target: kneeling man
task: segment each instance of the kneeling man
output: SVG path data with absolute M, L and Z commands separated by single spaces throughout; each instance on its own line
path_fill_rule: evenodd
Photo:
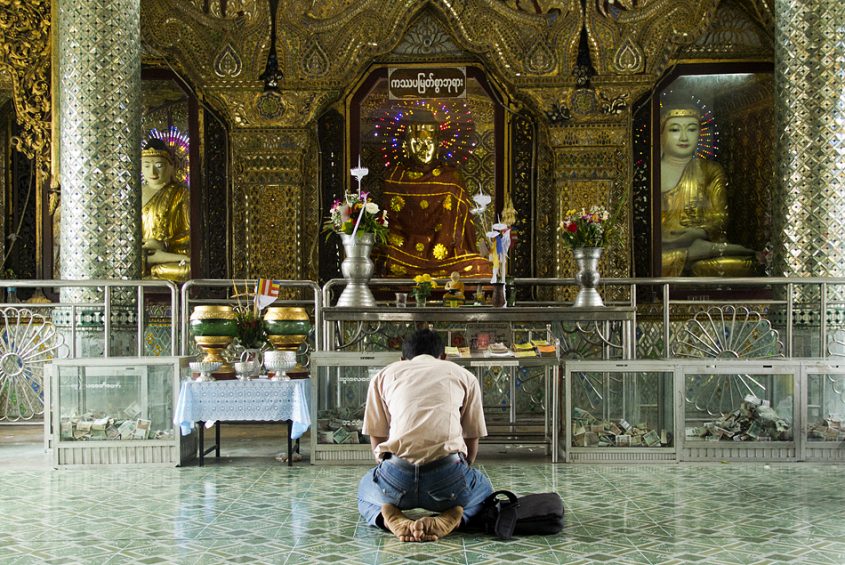
M 359 511 L 368 524 L 388 529 L 403 541 L 434 541 L 447 535 L 480 511 L 485 498 L 493 492 L 489 478 L 472 466 L 477 454 L 479 438 L 487 435 L 478 380 L 472 373 L 452 362 L 444 360 L 444 343 L 436 332 L 424 328 L 408 336 L 403 343 L 403 359 L 384 368 L 370 382 L 364 420 L 363 434 L 369 435 L 377 465 L 362 478 L 359 487 Z M 420 508 L 439 513 L 414 520 L 407 518 L 401 510 Z

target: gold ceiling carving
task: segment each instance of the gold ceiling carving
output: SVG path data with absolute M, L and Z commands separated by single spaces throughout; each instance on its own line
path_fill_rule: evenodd
M 604 11 L 600 9 L 601 4 L 586 3 L 585 18 L 588 34 L 588 42 L 593 63 L 599 76 L 645 74 L 652 80 L 663 72 L 668 61 L 679 47 L 692 43 L 706 27 L 715 12 L 719 0 L 701 0 L 680 2 L 676 0 L 651 0 L 638 2 L 627 2 L 625 6 L 617 6 L 616 10 Z M 618 9 L 629 5 L 631 9 Z
M 754 21 L 758 23 L 765 32 L 769 38 L 774 39 L 775 13 L 774 0 L 737 0 L 738 5 L 749 14 Z
M 709 26 L 694 43 L 680 51 L 679 58 L 696 59 L 716 59 L 723 60 L 756 58 L 770 61 L 773 56 L 773 21 L 766 18 L 761 5 L 766 3 L 752 0 L 723 0 Z
M 13 140 L 16 148 L 29 158 L 35 160 L 39 168 L 46 172 L 49 168 L 50 128 L 50 40 L 50 0 L 30 0 L 26 2 L 16 2 L 0 4 L 0 66 L 11 78 L 16 116 L 21 128 L 20 135 Z
M 600 77 L 630 81 L 630 75 L 648 75 L 649 81 L 661 73 L 667 61 L 680 46 L 692 43 L 707 25 L 719 0 L 592 0 L 583 6 L 579 0 L 562 0 L 542 2 L 492 2 L 481 0 L 406 0 L 386 3 L 381 0 L 327 0 L 309 3 L 298 0 L 281 0 L 277 33 L 280 65 L 285 77 L 283 88 L 342 90 L 354 81 L 374 59 L 389 58 L 421 15 L 432 13 L 438 17 L 449 36 L 442 38 L 481 60 L 507 83 L 518 86 L 560 86 L 573 84 L 572 70 L 576 61 L 581 30 L 586 26 L 593 65 Z M 261 88 L 258 78 L 264 66 L 269 46 L 268 6 L 263 2 L 249 1 L 151 0 L 143 3 L 142 36 L 149 52 L 159 51 L 174 61 L 192 61 L 189 71 L 198 86 L 221 88 Z M 227 7 L 225 17 L 220 11 L 223 4 Z

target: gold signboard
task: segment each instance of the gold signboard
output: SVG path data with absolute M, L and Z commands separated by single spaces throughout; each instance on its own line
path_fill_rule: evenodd
M 414 98 L 466 98 L 466 67 L 437 67 L 435 68 L 389 68 L 388 73 L 388 81 L 389 99 L 394 100 Z

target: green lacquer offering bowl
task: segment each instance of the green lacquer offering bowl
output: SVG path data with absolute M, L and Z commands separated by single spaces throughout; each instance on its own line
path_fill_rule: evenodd
M 307 311 L 300 307 L 269 307 L 263 318 L 264 326 L 269 341 L 278 349 L 298 348 L 300 344 L 306 341 L 311 325 Z
M 192 332 L 194 336 L 226 336 L 235 337 L 237 334 L 237 324 L 235 318 L 235 314 L 231 306 L 213 305 L 203 305 L 199 306 L 195 306 L 190 317 L 190 324 Z

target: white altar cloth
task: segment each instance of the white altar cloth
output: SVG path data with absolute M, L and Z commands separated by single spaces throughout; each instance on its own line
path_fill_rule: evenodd
M 208 382 L 187 381 L 182 384 L 173 423 L 180 427 L 183 435 L 190 434 L 195 422 L 203 421 L 210 424 L 216 421 L 292 421 L 291 438 L 298 439 L 307 431 L 311 424 L 308 401 L 310 394 L 310 379 L 299 379 L 287 381 L 272 381 L 264 379 L 247 381 L 232 380 Z

